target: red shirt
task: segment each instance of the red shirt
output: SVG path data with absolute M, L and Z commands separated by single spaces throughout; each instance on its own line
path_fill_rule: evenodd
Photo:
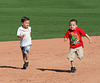
M 77 27 L 75 30 L 73 30 L 69 29 L 65 35 L 65 36 L 63 37 L 68 39 L 69 37 L 70 41 L 70 48 L 76 48 L 81 46 L 84 47 L 83 44 L 83 43 L 81 35 L 83 35 L 83 37 L 86 33 L 86 32 L 82 30 L 83 29 Z

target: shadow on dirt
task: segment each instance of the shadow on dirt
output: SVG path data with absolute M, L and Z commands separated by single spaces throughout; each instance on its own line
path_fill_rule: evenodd
M 0 68 L 7 68 L 18 69 L 23 69 L 18 67 L 6 66 L 0 66 Z
M 46 71 L 46 70 L 49 71 L 61 72 L 65 72 L 70 73 L 72 71 L 70 70 L 65 70 L 53 69 L 49 69 L 37 68 L 37 70 Z

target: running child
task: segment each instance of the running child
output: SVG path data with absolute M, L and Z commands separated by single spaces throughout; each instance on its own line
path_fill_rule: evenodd
M 77 72 L 76 71 L 76 69 L 74 64 L 75 54 L 77 54 L 77 57 L 81 60 L 83 57 L 83 46 L 84 48 L 82 38 L 81 36 L 86 36 L 89 41 L 90 44 L 92 42 L 90 37 L 89 37 L 87 33 L 80 28 L 78 28 L 77 21 L 78 20 L 73 19 L 71 20 L 70 20 L 69 24 L 69 28 L 71 29 L 67 30 L 67 32 L 64 37 L 64 41 L 67 41 L 68 37 L 70 41 L 70 50 L 68 56 L 68 58 L 71 64 L 71 73 Z
M 20 46 L 22 51 L 24 64 L 23 67 L 23 69 L 26 69 L 27 68 L 29 63 L 28 59 L 29 55 L 29 51 L 32 44 L 31 39 L 31 27 L 29 26 L 30 22 L 30 19 L 27 17 L 23 17 L 21 20 L 22 26 L 19 27 L 17 31 L 17 37 L 20 38 Z

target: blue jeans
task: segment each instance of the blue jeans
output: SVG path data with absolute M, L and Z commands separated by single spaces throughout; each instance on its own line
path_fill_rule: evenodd
M 29 55 L 29 52 L 31 45 L 28 45 L 24 47 L 21 47 L 22 53 L 24 57 L 24 53 L 28 53 Z

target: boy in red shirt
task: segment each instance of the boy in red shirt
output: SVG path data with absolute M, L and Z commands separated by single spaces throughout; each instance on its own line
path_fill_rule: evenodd
M 83 57 L 83 46 L 84 48 L 82 39 L 81 35 L 84 36 L 86 36 L 91 44 L 91 42 L 92 42 L 90 37 L 86 34 L 86 32 L 82 30 L 82 29 L 77 27 L 77 20 L 73 19 L 71 21 L 70 19 L 69 26 L 70 28 L 67 32 L 64 37 L 64 41 L 67 41 L 68 37 L 70 40 L 70 51 L 68 55 L 68 58 L 71 63 L 71 73 L 77 72 L 76 71 L 76 69 L 74 65 L 75 53 L 76 53 L 78 58 L 81 60 Z

